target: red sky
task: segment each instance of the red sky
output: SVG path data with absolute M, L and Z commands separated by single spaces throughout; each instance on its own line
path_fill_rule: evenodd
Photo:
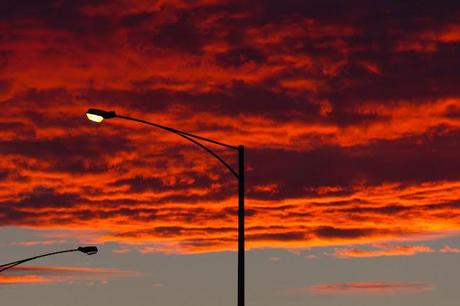
M 459 98 L 460 4 L 456 1 L 418 1 L 410 6 L 389 0 L 376 9 L 373 1 L 210 1 L 50 1 L 19 1 L 11 1 L 0 13 L 0 186 L 0 225 L 5 226 L 91 231 L 95 243 L 114 241 L 138 247 L 142 252 L 189 253 L 236 249 L 236 182 L 230 173 L 208 155 L 177 137 L 151 128 L 115 120 L 97 125 L 84 119 L 87 108 L 96 107 L 174 127 L 235 145 L 244 144 L 247 148 L 247 236 L 249 248 L 297 248 L 355 243 L 381 243 L 388 240 L 437 238 L 460 231 L 460 102 Z M 417 245 L 393 249 L 385 246 L 373 251 L 346 248 L 338 251 L 338 256 L 382 256 L 386 254 L 413 254 L 429 250 Z M 235 156 L 222 152 L 233 163 Z

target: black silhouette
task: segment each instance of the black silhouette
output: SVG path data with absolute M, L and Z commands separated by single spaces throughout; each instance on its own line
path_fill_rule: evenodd
M 13 262 L 8 263 L 3 265 L 0 265 L 0 272 L 4 271 L 20 264 L 43 257 L 50 256 L 63 253 L 73 252 L 77 252 L 77 251 L 90 255 L 96 254 L 98 251 L 97 247 L 93 246 L 87 246 L 85 247 L 78 247 L 77 249 L 73 249 L 55 252 L 50 253 L 33 257 Z
M 162 129 L 171 132 L 180 136 L 197 145 L 210 154 L 226 167 L 238 180 L 238 287 L 238 306 L 244 306 L 245 296 L 245 246 L 244 248 L 245 240 L 244 232 L 245 228 L 244 221 L 245 216 L 244 205 L 244 146 L 241 145 L 237 147 L 189 133 L 154 123 L 130 117 L 118 115 L 113 111 L 107 111 L 91 108 L 86 112 L 88 119 L 97 122 L 101 122 L 105 119 L 118 118 L 142 123 Z M 233 150 L 238 151 L 238 172 L 234 169 L 217 154 L 209 148 L 202 144 L 199 140 L 221 146 Z

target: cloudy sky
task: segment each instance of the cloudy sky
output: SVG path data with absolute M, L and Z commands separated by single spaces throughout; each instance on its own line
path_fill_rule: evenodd
M 84 113 L 91 106 L 181 129 L 234 145 L 245 144 L 247 152 L 247 304 L 257 306 L 337 306 L 352 305 L 457 306 L 460 282 L 460 3 L 456 0 L 383 1 L 361 0 L 233 0 L 66 0 L 2 0 L 0 9 L 0 263 L 87 244 L 100 246 L 99 255 L 66 254 L 37 261 L 0 274 L 0 295 L 11 306 L 97 305 L 227 306 L 236 304 L 237 181 L 223 166 L 197 147 L 170 133 L 117 119 L 98 124 L 87 121 Z M 237 166 L 235 153 L 215 148 L 231 164 Z

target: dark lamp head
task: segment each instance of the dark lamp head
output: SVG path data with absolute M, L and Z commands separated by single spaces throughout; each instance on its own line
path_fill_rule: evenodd
M 78 247 L 78 249 L 77 250 L 88 255 L 92 255 L 97 253 L 98 251 L 97 247 L 93 246 L 88 246 L 84 247 Z

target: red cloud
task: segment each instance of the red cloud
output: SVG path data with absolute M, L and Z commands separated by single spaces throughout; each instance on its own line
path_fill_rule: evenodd
M 247 145 L 247 247 L 278 247 L 293 248 L 378 242 L 435 233 L 441 235 L 460 230 L 460 162 L 459 77 L 460 58 L 457 54 L 459 4 L 427 4 L 419 11 L 390 0 L 376 7 L 374 1 L 361 1 L 362 11 L 375 16 L 372 20 L 348 6 L 329 1 L 286 2 L 256 1 L 255 6 L 232 0 L 228 6 L 217 0 L 189 1 L 100 1 L 93 5 L 72 1 L 11 1 L 2 16 L 0 30 L 4 32 L 0 54 L 0 105 L 0 225 L 43 229 L 66 229 L 93 230 L 95 242 L 116 241 L 137 246 L 144 252 L 156 251 L 185 253 L 231 250 L 236 248 L 236 181 L 221 166 L 198 149 L 170 134 L 114 119 L 97 126 L 83 118 L 87 108 L 93 106 L 178 128 L 232 144 Z M 428 250 L 408 248 L 373 250 L 343 250 L 344 256 L 408 255 Z M 237 161 L 232 154 L 221 152 L 232 165 Z M 331 19 L 330 7 L 337 7 L 338 11 Z M 377 8 L 387 14 L 373 14 Z

